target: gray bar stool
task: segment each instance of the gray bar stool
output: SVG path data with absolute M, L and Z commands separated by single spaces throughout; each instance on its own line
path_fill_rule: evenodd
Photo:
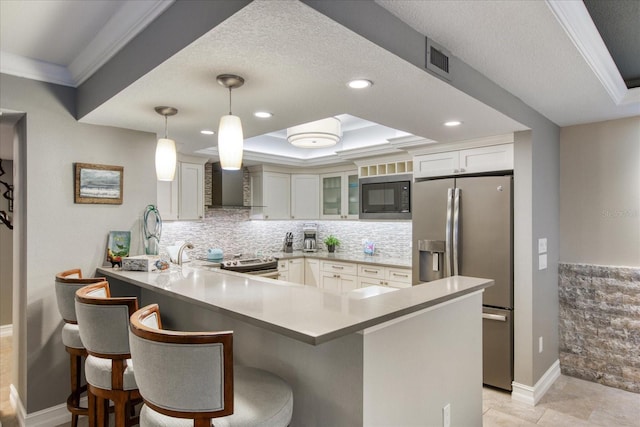
M 105 281 L 83 287 L 77 291 L 75 304 L 81 338 L 88 353 L 85 364 L 85 374 L 88 385 L 89 409 L 89 425 L 105 425 L 108 420 L 107 401 L 114 401 L 115 427 L 122 427 L 137 424 L 137 417 L 130 417 L 133 413 L 133 405 L 142 401 L 136 382 L 129 347 L 129 318 L 138 309 L 136 297 L 111 297 L 109 284 Z
M 135 312 L 130 320 L 130 347 L 133 361 L 136 367 L 136 378 L 144 403 L 140 413 L 140 427 L 151 426 L 176 427 L 180 426 L 211 427 L 214 418 L 216 427 L 243 426 L 286 427 L 291 422 L 293 409 L 293 395 L 291 387 L 279 377 L 263 370 L 233 365 L 233 332 L 182 332 L 163 330 L 158 305 L 152 304 Z
M 67 400 L 67 408 L 72 416 L 72 427 L 77 427 L 79 415 L 88 416 L 88 408 L 80 406 L 80 397 L 87 389 L 86 385 L 82 385 L 82 371 L 83 359 L 88 355 L 80 337 L 75 308 L 75 294 L 77 290 L 89 284 L 105 281 L 105 278 L 83 278 L 81 269 L 72 269 L 56 274 L 55 279 L 55 292 L 59 312 L 65 323 L 62 330 L 62 341 L 70 357 L 70 378 L 71 392 Z

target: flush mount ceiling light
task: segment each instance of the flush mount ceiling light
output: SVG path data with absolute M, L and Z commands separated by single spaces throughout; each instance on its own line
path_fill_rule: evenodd
M 373 84 L 373 82 L 369 80 L 363 79 L 355 79 L 353 80 L 352 80 L 347 84 L 350 88 L 355 89 L 362 89 L 371 87 Z
M 157 113 L 165 117 L 165 133 L 164 138 L 158 139 L 156 149 L 155 160 L 157 180 L 162 181 L 173 181 L 175 175 L 176 163 L 176 156 L 177 158 L 175 141 L 168 138 L 168 116 L 176 115 L 178 111 L 176 108 L 164 106 L 159 106 L 154 108 Z
M 270 118 L 274 115 L 272 113 L 265 111 L 258 111 L 254 113 L 254 116 L 258 118 Z
M 461 121 L 453 120 L 452 121 L 448 121 L 444 123 L 444 126 L 451 127 L 453 127 L 461 125 L 462 123 Z
M 320 120 L 292 127 L 287 129 L 287 139 L 289 143 L 297 147 L 306 148 L 320 148 L 333 146 L 340 141 L 342 135 L 341 128 L 341 123 L 337 118 L 331 117 L 329 118 Z
M 244 84 L 244 79 L 240 76 L 229 74 L 217 75 L 217 82 L 224 87 L 229 89 L 229 114 L 221 117 L 218 130 L 218 152 L 222 169 L 229 170 L 237 170 L 241 168 L 243 151 L 243 132 L 240 117 L 232 115 L 231 102 L 231 90 L 240 87 Z

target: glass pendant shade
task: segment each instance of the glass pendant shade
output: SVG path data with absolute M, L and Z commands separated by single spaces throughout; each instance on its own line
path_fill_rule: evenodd
M 160 138 L 157 143 L 155 159 L 157 180 L 162 181 L 173 181 L 175 175 L 177 155 L 176 154 L 176 148 L 175 141 L 167 138 Z
M 218 132 L 218 153 L 222 169 L 229 170 L 239 170 L 242 164 L 243 150 L 243 132 L 240 117 L 232 115 L 226 115 L 221 117 Z

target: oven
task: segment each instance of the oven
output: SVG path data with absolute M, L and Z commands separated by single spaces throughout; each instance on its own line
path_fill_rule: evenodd
M 260 277 L 264 277 L 278 279 L 279 275 L 277 267 L 277 260 L 272 257 L 266 257 L 262 258 L 242 259 L 236 259 L 222 262 L 220 268 L 225 270 L 248 274 Z

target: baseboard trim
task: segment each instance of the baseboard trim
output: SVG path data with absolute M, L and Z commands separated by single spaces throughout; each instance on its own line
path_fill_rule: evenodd
M 1 325 L 0 328 L 0 337 L 4 337 L 11 336 L 13 335 L 13 331 L 12 324 L 7 324 L 9 325 Z
M 535 406 L 561 374 L 560 365 L 559 360 L 556 360 L 540 379 L 533 387 L 518 383 L 514 381 L 512 384 L 513 390 L 511 396 L 512 400 L 527 404 L 531 406 Z
M 66 403 L 47 408 L 33 413 L 27 414 L 15 387 L 11 383 L 10 388 L 10 402 L 16 413 L 17 420 L 20 427 L 48 427 L 53 426 L 71 422 L 71 416 L 67 409 Z M 86 405 L 86 396 L 80 401 Z

